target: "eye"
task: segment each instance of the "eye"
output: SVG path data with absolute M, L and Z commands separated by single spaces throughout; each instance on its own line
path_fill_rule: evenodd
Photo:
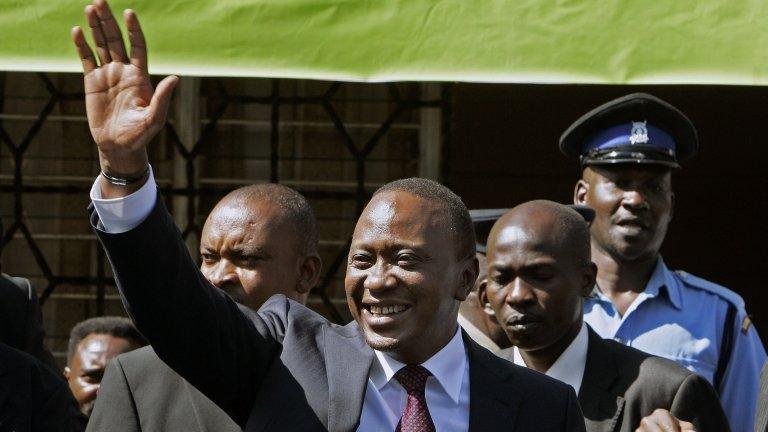
M 259 255 L 244 255 L 237 257 L 236 262 L 239 267 L 243 267 L 248 268 L 253 267 L 257 265 L 264 260 L 264 257 Z
M 397 260 L 398 266 L 405 267 L 413 265 L 420 261 L 418 257 L 414 254 L 410 253 L 402 253 L 397 255 Z
M 208 265 L 213 264 L 217 261 L 218 261 L 218 255 L 211 253 L 207 252 L 203 252 L 202 254 L 201 252 L 201 256 L 203 263 L 208 264 Z
M 356 253 L 351 256 L 350 265 L 356 268 L 361 269 L 370 268 L 373 264 L 373 258 L 371 255 L 364 253 Z

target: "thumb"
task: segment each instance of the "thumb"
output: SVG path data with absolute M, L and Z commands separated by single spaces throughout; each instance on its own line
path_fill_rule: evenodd
M 173 91 L 179 80 L 179 77 L 172 75 L 163 79 L 157 86 L 153 95 L 149 106 L 150 122 L 154 124 L 165 122 Z

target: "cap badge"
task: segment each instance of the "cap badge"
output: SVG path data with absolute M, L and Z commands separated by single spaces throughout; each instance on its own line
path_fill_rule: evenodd
M 630 139 L 630 144 L 643 144 L 649 141 L 648 133 L 646 125 L 647 121 L 641 122 L 632 122 L 632 127 Z

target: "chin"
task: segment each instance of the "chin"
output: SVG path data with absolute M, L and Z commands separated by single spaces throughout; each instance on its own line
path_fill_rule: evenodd
M 399 339 L 380 335 L 368 329 L 364 330 L 364 337 L 368 346 L 375 350 L 385 352 L 397 351 L 402 345 Z

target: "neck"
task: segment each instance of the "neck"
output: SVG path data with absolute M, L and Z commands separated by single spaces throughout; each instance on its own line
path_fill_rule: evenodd
M 568 347 L 576 338 L 582 327 L 582 318 L 580 315 L 579 318 L 571 327 L 565 335 L 552 345 L 536 350 L 528 350 L 518 349 L 527 367 L 542 373 L 546 373 Z
M 658 260 L 658 253 L 652 255 L 648 257 L 630 261 L 617 258 L 593 244 L 592 249 L 592 259 L 598 267 L 597 283 L 601 291 L 606 295 L 626 293 L 632 292 L 636 294 L 643 291 L 650 278 Z
M 452 322 L 456 325 L 450 328 L 450 332 L 443 332 L 439 335 L 434 337 L 421 338 L 419 341 L 415 341 L 415 346 L 410 346 L 387 352 L 389 356 L 398 361 L 405 364 L 422 364 L 428 360 L 449 344 L 457 331 L 458 325 L 455 316 Z

